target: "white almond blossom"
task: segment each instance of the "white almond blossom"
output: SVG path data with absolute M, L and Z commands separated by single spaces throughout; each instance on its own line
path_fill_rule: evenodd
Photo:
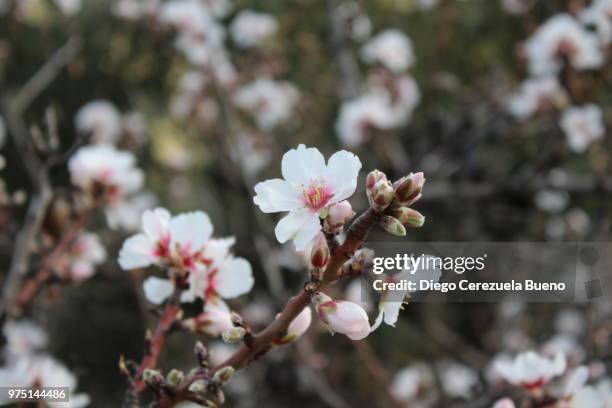
M 352 340 L 360 340 L 366 337 L 370 332 L 370 327 L 367 313 L 358 305 L 349 301 L 334 300 L 322 293 L 318 293 L 312 296 L 312 302 L 315 306 L 316 311 L 319 316 L 321 321 L 325 323 L 332 334 L 336 332 L 344 334 Z
M 423 362 L 416 362 L 404 368 L 396 373 L 389 388 L 392 395 L 400 400 L 410 403 L 415 401 L 423 391 L 434 387 L 436 383 L 434 372 L 430 366 Z
M 89 278 L 96 272 L 95 268 L 106 260 L 106 251 L 99 238 L 95 233 L 85 232 L 79 236 L 71 246 L 67 254 L 67 261 L 68 265 L 59 272 L 62 277 L 76 282 L 80 282 Z
M 368 91 L 358 97 L 343 103 L 335 126 L 336 131 L 342 143 L 349 147 L 355 147 L 366 142 L 375 130 L 389 130 L 403 126 L 409 121 L 415 108 L 420 100 L 420 94 L 417 84 L 411 76 L 404 75 L 394 79 L 391 90 L 378 86 L 371 87 Z
M 311 324 L 312 320 L 312 313 L 310 308 L 306 306 L 298 315 L 288 326 L 286 334 L 280 339 L 274 341 L 273 344 L 278 345 L 285 345 L 292 342 L 296 340 L 300 337 L 307 331 Z
M 525 50 L 529 66 L 529 70 L 532 75 L 539 75 L 559 72 L 562 66 L 562 60 L 564 56 L 574 68 L 579 70 L 592 69 L 601 67 L 604 61 L 602 52 L 597 36 L 583 28 L 578 21 L 568 14 L 560 13 L 547 20 L 527 41 L 525 45 Z
M 45 404 L 51 408 L 80 408 L 89 405 L 90 399 L 87 394 L 80 394 L 76 393 L 77 383 L 77 378 L 62 363 L 51 357 L 46 355 L 32 355 L 21 359 L 12 365 L 0 368 L 0 382 L 3 386 L 18 387 L 68 387 L 70 395 L 69 402 L 57 402 L 47 401 Z M 8 396 L 5 392 L 0 398 L 0 403 L 9 403 Z
M 589 369 L 585 366 L 579 366 L 570 374 L 566 382 L 564 392 L 564 400 L 560 405 L 561 408 L 580 408 L 584 407 L 593 408 L 604 408 L 606 407 L 604 398 L 595 387 L 587 385 L 589 378 Z
M 568 146 L 571 150 L 577 153 L 581 153 L 585 151 L 591 143 L 603 138 L 605 130 L 602 111 L 597 105 L 591 104 L 587 104 L 581 107 L 574 106 L 567 109 L 562 113 L 560 120 L 560 125 L 566 134 Z
M 199 211 L 172 216 L 165 208 L 157 208 L 153 210 L 148 210 L 144 212 L 141 219 L 143 232 L 128 238 L 124 243 L 119 253 L 119 263 L 123 270 L 142 268 L 152 265 L 174 268 L 180 271 L 194 271 L 201 262 L 201 256 L 206 243 L 212 235 L 213 227 L 207 214 Z
M 585 8 L 579 15 L 579 19 L 585 24 L 594 26 L 600 39 L 605 46 L 609 45 L 612 40 L 612 0 L 594 0 L 589 7 Z
M 379 63 L 383 65 L 393 72 L 398 73 L 405 71 L 414 63 L 415 59 L 411 40 L 405 34 L 398 30 L 394 29 L 387 29 L 374 37 L 365 44 L 361 51 L 361 55 L 364 61 L 368 63 Z
M 6 343 L 4 350 L 4 356 L 7 361 L 14 361 L 27 355 L 32 354 L 47 346 L 48 338 L 46 332 L 36 324 L 28 320 L 8 320 L 3 327 L 3 333 Z
M 499 360 L 494 363 L 495 368 L 503 378 L 511 384 L 531 390 L 540 388 L 546 384 L 553 378 L 563 374 L 566 369 L 566 358 L 562 353 L 558 353 L 553 359 L 546 358 L 532 351 L 517 355 L 513 361 Z
M 509 398 L 504 398 L 495 402 L 495 403 L 492 408 L 515 408 L 516 406 L 513 401 Z
M 254 81 L 238 89 L 234 95 L 233 99 L 235 104 L 242 109 L 248 112 L 253 116 L 258 127 L 262 130 L 269 131 L 278 126 L 289 122 L 299 101 L 299 93 L 295 86 L 286 81 L 276 81 L 269 78 L 261 77 Z
M 113 144 L 117 142 L 122 132 L 121 118 L 121 114 L 114 104 L 106 100 L 95 100 L 86 104 L 80 108 L 75 117 L 75 126 L 78 132 L 91 136 L 91 140 L 96 143 L 108 143 Z
M 454 361 L 443 361 L 438 364 L 437 369 L 441 385 L 447 395 L 456 398 L 468 398 L 473 395 L 474 390 L 480 383 L 478 375 L 476 371 L 468 366 Z
M 562 88 L 556 75 L 544 75 L 525 80 L 521 85 L 519 90 L 515 94 L 511 95 L 507 103 L 508 111 L 514 116 L 519 119 L 526 119 L 538 112 L 542 108 L 548 106 L 562 106 L 567 103 L 568 97 L 564 89 Z
M 251 10 L 243 10 L 233 20 L 230 27 L 230 33 L 235 44 L 241 48 L 249 48 L 261 45 L 266 40 L 275 34 L 278 29 L 278 23 L 275 17 L 269 14 L 261 13 Z
M 141 189 L 144 181 L 144 173 L 135 166 L 136 158 L 131 152 L 121 151 L 110 145 L 102 144 L 82 147 L 69 159 L 68 166 L 72 183 L 86 193 L 90 199 L 95 200 L 101 199 L 106 206 L 106 212 L 112 211 L 114 207 L 119 205 L 130 195 Z
M 362 166 L 358 157 L 347 151 L 340 151 L 333 154 L 326 164 L 323 156 L 318 149 L 299 145 L 297 149 L 290 150 L 283 155 L 281 166 L 283 179 L 273 179 L 258 183 L 255 187 L 254 203 L 265 213 L 284 212 L 290 212 L 277 225 L 275 229 L 276 237 L 281 244 L 293 239 L 298 251 L 304 250 L 313 240 L 321 228 L 320 218 L 325 218 L 329 207 L 350 197 L 356 189 L 358 173 Z
M 167 268 L 178 276 L 186 276 L 190 287 L 182 293 L 181 300 L 187 302 L 200 298 L 206 300 L 211 297 L 234 298 L 250 291 L 254 283 L 250 264 L 243 258 L 235 257 L 229 253 L 229 249 L 235 242 L 234 238 L 211 239 L 213 228 L 208 215 L 200 211 L 173 216 L 163 208 L 145 211 L 142 216 L 143 233 L 136 234 L 125 241 L 119 253 L 119 263 L 123 270 L 127 270 L 156 265 Z M 174 292 L 175 288 L 174 280 L 151 277 L 144 282 L 145 297 L 154 304 L 160 304 Z
M 409 270 L 405 270 L 397 274 L 385 277 L 384 281 L 388 283 L 397 283 L 406 282 L 406 287 L 408 282 L 412 283 L 416 289 L 411 291 L 407 287 L 402 290 L 388 290 L 381 295 L 381 299 L 379 303 L 379 313 L 372 327 L 372 331 L 376 330 L 383 322 L 388 325 L 394 327 L 398 320 L 400 311 L 403 307 L 403 304 L 410 294 L 419 291 L 419 286 L 421 281 L 439 281 L 442 273 L 440 269 L 428 269 L 422 266 L 415 271 Z M 421 265 L 426 265 L 426 259 L 434 259 L 433 255 L 420 258 L 424 261 Z

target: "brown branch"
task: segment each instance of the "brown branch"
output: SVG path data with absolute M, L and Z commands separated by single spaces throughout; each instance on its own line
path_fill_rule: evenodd
M 157 367 L 159 357 L 165 345 L 168 335 L 173 327 L 181 308 L 178 304 L 173 300 L 167 303 L 161 316 L 158 321 L 156 328 L 149 342 L 149 346 L 136 372 L 133 388 L 136 392 L 144 391 L 145 385 L 142 379 L 142 375 L 146 369 L 152 369 Z
M 18 93 L 13 100 L 13 106 L 16 113 L 21 114 L 40 94 L 57 76 L 62 69 L 73 60 L 80 51 L 83 45 L 81 38 L 73 35 L 61 48 L 59 48 L 49 59 L 29 80 Z
M 284 309 L 272 323 L 262 331 L 254 336 L 248 346 L 244 345 L 225 361 L 212 369 L 212 375 L 223 367 L 230 366 L 237 370 L 241 369 L 267 352 L 274 341 L 284 336 L 289 325 L 310 302 L 311 293 L 304 290 L 289 300 Z M 343 265 L 365 241 L 370 230 L 379 220 L 382 214 L 370 208 L 355 220 L 347 232 L 347 237 L 344 243 L 334 251 L 324 273 L 321 289 L 337 279 L 339 270 Z M 162 408 L 169 408 L 181 401 L 188 400 L 194 396 L 188 389 L 191 384 L 198 380 L 207 378 L 208 373 L 191 376 L 185 379 L 173 396 L 163 395 L 157 405 Z

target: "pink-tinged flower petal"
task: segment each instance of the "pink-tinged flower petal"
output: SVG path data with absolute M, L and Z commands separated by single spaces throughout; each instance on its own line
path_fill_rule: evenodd
M 310 326 L 312 321 L 312 312 L 310 307 L 306 307 L 290 324 L 287 330 L 288 334 L 293 335 L 299 337 L 305 333 Z
M 149 302 L 157 305 L 160 304 L 168 298 L 173 292 L 175 287 L 173 282 L 171 280 L 154 277 L 148 277 L 143 283 L 143 289 L 145 296 Z
M 169 212 L 163 208 L 157 208 L 153 210 L 147 210 L 142 215 L 142 227 L 144 232 L 152 241 L 159 242 L 168 234 L 168 227 L 171 216 Z
M 269 213 L 293 210 L 303 205 L 299 191 L 285 180 L 279 179 L 272 179 L 256 184 L 255 189 L 256 195 L 253 199 L 254 203 L 258 206 L 262 212 Z
M 324 173 L 326 168 L 325 163 L 325 159 L 318 149 L 314 148 L 306 148 L 304 144 L 300 144 L 297 149 L 290 150 L 283 155 L 281 167 L 283 178 L 289 182 L 296 185 L 307 185 L 313 179 L 320 178 Z
M 202 257 L 207 261 L 213 266 L 218 264 L 222 261 L 228 256 L 230 248 L 235 244 L 236 240 L 234 237 L 227 237 L 225 238 L 214 238 L 209 240 L 206 244 L 202 253 Z
M 177 243 L 181 248 L 196 251 L 202 248 L 213 232 L 213 226 L 207 214 L 198 210 L 197 212 L 184 213 L 174 217 L 170 221 L 169 226 L 171 237 L 171 245 L 174 247 Z
M 588 367 L 584 366 L 579 366 L 572 372 L 567 381 L 565 385 L 564 396 L 570 396 L 576 393 L 585 386 L 589 378 L 589 372 Z
M 334 153 L 329 159 L 325 173 L 325 178 L 327 185 L 331 186 L 334 193 L 333 202 L 339 202 L 351 196 L 355 191 L 357 184 L 357 178 L 362 165 L 358 157 L 352 153 L 344 150 Z
M 219 336 L 226 330 L 234 327 L 231 318 L 231 312 L 226 303 L 219 299 L 212 299 L 206 302 L 204 309 L 204 313 L 200 319 L 205 321 L 204 331 L 212 336 Z
M 228 299 L 234 298 L 249 292 L 252 288 L 254 283 L 251 266 L 248 261 L 242 258 L 232 258 L 225 261 L 220 267 L 215 279 L 215 291 L 222 297 Z
M 313 241 L 317 234 L 321 229 L 319 218 L 317 214 L 307 209 L 300 209 L 290 212 L 287 216 L 280 220 L 275 229 L 276 238 L 281 243 L 287 242 L 288 240 L 293 239 L 295 244 L 296 250 L 301 251 L 305 249 Z
M 155 255 L 156 251 L 156 244 L 143 234 L 138 234 L 129 238 L 124 242 L 119 254 L 119 264 L 123 270 L 128 270 L 146 267 L 158 261 L 158 257 Z
M 203 266 L 199 266 L 199 267 L 191 271 L 190 272 L 188 278 L 189 288 L 181 293 L 180 301 L 184 303 L 189 303 L 194 301 L 198 298 L 204 299 L 205 292 L 208 286 L 208 272 L 207 268 Z
M 328 326 L 330 330 L 344 334 L 352 340 L 359 340 L 364 338 L 369 334 L 371 330 L 367 314 L 362 307 L 354 303 L 346 301 L 335 301 L 324 295 L 319 294 L 317 297 L 313 297 L 319 316 Z

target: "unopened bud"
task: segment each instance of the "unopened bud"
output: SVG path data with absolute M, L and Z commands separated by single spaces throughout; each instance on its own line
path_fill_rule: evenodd
M 158 387 L 164 380 L 162 375 L 158 370 L 150 369 L 145 369 L 142 375 L 142 379 L 144 383 L 153 388 Z
M 325 267 L 329 261 L 330 255 L 330 251 L 328 246 L 327 241 L 323 233 L 319 232 L 316 236 L 314 240 L 312 249 L 310 262 L 313 268 L 321 269 Z
M 380 171 L 375 169 L 368 174 L 366 178 L 366 188 L 367 190 L 371 190 L 378 181 L 387 179 L 385 174 L 384 173 Z
M 213 391 L 214 397 L 218 403 L 218 404 L 223 405 L 225 402 L 225 395 L 223 391 L 219 388 L 217 388 Z
M 401 207 L 394 213 L 394 217 L 398 219 L 404 226 L 411 227 L 422 227 L 425 221 L 425 217 L 419 212 L 413 209 L 406 207 Z
M 208 362 L 209 354 L 207 349 L 201 341 L 197 341 L 194 347 L 194 353 L 198 362 L 201 367 L 206 367 L 208 366 Z
M 326 232 L 332 233 L 337 231 L 343 226 L 352 218 L 354 217 L 355 213 L 352 209 L 351 205 L 346 199 L 329 207 L 328 214 L 327 218 L 325 220 L 324 227 Z
M 226 329 L 222 334 L 222 338 L 224 342 L 231 343 L 235 343 L 239 342 L 243 340 L 245 335 L 246 335 L 246 330 L 242 327 L 234 327 L 232 328 Z
M 422 189 L 425 182 L 424 174 L 420 172 L 418 173 L 412 173 L 405 177 L 397 181 L 394 185 L 398 201 L 404 205 L 409 205 L 419 200 L 421 196 Z
M 389 216 L 383 216 L 380 221 L 380 225 L 389 233 L 396 236 L 406 236 L 406 229 L 399 220 L 393 217 Z
M 374 186 L 371 191 L 371 199 L 370 203 L 372 207 L 378 210 L 382 210 L 388 207 L 395 197 L 395 192 L 392 185 L 388 180 L 384 179 L 385 180 L 379 180 Z
M 231 366 L 225 366 L 218 370 L 214 375 L 214 380 L 222 384 L 225 384 L 230 381 L 235 371 L 233 367 Z
M 231 313 L 231 321 L 233 325 L 237 327 L 241 327 L 244 326 L 244 321 L 242 317 L 237 313 L 233 311 Z
M 196 394 L 203 394 L 206 392 L 207 388 L 207 384 L 205 380 L 198 380 L 193 382 L 193 383 L 189 385 L 188 390 Z
M 173 387 L 178 387 L 181 382 L 183 381 L 184 377 L 184 373 L 181 371 L 177 369 L 173 369 L 166 375 L 166 380 L 169 385 Z

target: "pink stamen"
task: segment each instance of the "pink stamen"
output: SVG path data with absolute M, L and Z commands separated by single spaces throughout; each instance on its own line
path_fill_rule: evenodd
M 303 190 L 303 196 L 306 206 L 313 210 L 317 211 L 326 206 L 333 195 L 333 194 L 330 190 L 330 188 L 322 183 L 312 183 L 309 187 Z

